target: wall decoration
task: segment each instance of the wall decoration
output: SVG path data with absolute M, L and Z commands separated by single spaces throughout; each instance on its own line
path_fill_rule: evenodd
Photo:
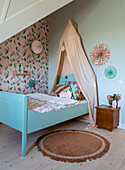
M 105 76 L 110 79 L 114 78 L 115 77 L 117 72 L 116 73 L 116 69 L 112 66 L 110 66 L 106 68 L 105 71 Z
M 43 47 L 40 41 L 39 40 L 36 40 L 32 41 L 31 46 L 31 50 L 34 52 L 32 53 L 39 54 L 43 51 Z
M 35 80 L 30 79 L 29 82 L 30 89 L 32 87 L 35 87 Z
M 48 17 L 47 17 L 25 29 L 19 33 L 0 44 L 0 90 L 4 91 L 20 93 L 26 94 L 27 93 L 32 93 L 37 92 L 48 93 L 48 46 L 49 22 Z M 34 39 L 36 39 L 40 41 L 43 47 L 44 51 L 39 54 L 33 54 L 30 47 L 31 43 Z M 22 63 L 29 76 L 26 76 L 25 71 L 24 73 L 20 73 L 14 74 L 14 71 L 16 71 L 16 64 L 18 63 Z M 29 82 L 30 79 L 35 80 L 35 87 L 31 88 L 30 89 Z M 19 75 L 21 74 L 22 76 Z
M 22 63 L 17 63 L 16 66 L 16 72 L 19 73 L 24 73 L 24 64 Z
M 90 54 L 90 58 L 92 63 L 99 66 L 100 65 L 105 64 L 105 62 L 107 62 L 110 56 L 110 51 L 107 45 L 103 44 L 98 44 L 100 45 L 96 45 L 93 49 L 93 50 Z

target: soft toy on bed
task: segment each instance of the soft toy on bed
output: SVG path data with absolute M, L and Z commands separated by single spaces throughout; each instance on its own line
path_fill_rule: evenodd
M 76 96 L 76 100 L 80 101 L 81 100 L 85 99 L 85 98 L 82 93 L 82 92 L 78 90 L 76 91 L 75 92 Z
M 72 93 L 72 97 L 75 101 L 76 99 L 76 94 L 75 93 L 78 87 L 78 85 L 76 84 L 71 84 L 70 87 L 70 89 L 69 89 Z
M 72 98 L 75 100 L 81 100 L 85 99 L 85 98 L 80 89 L 77 83 L 78 82 L 74 82 L 74 83 L 70 85 L 70 89 L 69 89 L 72 93 Z

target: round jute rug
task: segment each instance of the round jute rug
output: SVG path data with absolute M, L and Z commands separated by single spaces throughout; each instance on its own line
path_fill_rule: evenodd
M 44 156 L 48 156 L 52 159 L 59 161 L 70 162 L 84 162 L 88 159 L 90 160 L 102 157 L 106 152 L 108 152 L 110 145 L 109 141 L 103 137 L 97 134 L 91 132 L 79 130 L 62 130 L 58 131 L 55 131 L 44 135 L 39 138 L 38 139 L 36 143 L 38 148 L 38 150 L 42 152 Z

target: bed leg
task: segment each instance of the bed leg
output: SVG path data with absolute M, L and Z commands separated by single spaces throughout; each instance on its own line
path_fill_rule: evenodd
M 25 95 L 23 102 L 23 106 L 24 110 L 22 114 L 23 121 L 22 122 L 22 155 L 23 157 L 26 156 L 27 141 L 27 128 L 28 124 L 27 126 L 28 122 L 28 119 L 27 121 L 28 116 L 27 105 L 27 98 Z
M 22 133 L 22 156 L 25 157 L 26 156 L 27 144 L 27 133 L 23 132 L 25 133 Z

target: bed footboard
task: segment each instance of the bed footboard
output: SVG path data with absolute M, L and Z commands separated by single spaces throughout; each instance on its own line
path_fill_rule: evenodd
M 27 113 L 27 97 L 26 95 L 18 94 L 13 93 L 5 92 L 0 91 L 0 122 L 13 128 L 21 132 L 22 132 L 22 156 L 25 156 L 26 154 L 27 135 Z

